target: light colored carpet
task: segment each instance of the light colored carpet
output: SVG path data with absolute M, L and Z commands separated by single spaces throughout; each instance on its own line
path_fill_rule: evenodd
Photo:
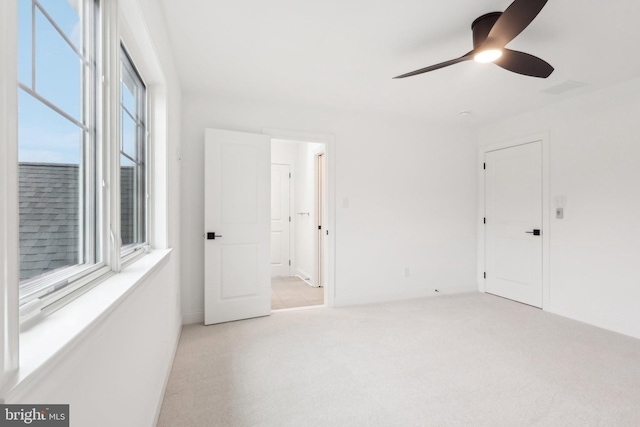
M 475 293 L 348 308 L 277 312 L 268 317 L 211 326 L 190 325 L 184 327 L 164 401 L 158 426 L 529 426 L 640 426 L 640 341 L 493 296 Z
M 324 288 L 311 286 L 298 277 L 275 277 L 270 281 L 272 282 L 271 305 L 272 310 L 288 308 L 292 308 L 319 305 L 324 305 Z

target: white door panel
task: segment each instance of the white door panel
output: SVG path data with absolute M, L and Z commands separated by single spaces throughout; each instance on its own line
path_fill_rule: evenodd
M 486 291 L 491 293 L 538 307 L 542 307 L 542 236 L 532 234 L 533 229 L 542 230 L 542 176 L 541 141 L 486 153 L 486 169 L 485 173 L 486 197 L 485 205 L 486 213 Z
M 271 164 L 271 276 L 290 276 L 290 220 L 291 216 L 290 209 L 290 166 L 282 164 Z
M 270 290 L 269 263 L 270 259 L 269 224 L 270 192 L 270 140 L 268 136 L 212 129 L 207 129 L 205 139 L 205 232 L 222 236 L 205 240 L 205 325 L 267 315 L 270 315 Z

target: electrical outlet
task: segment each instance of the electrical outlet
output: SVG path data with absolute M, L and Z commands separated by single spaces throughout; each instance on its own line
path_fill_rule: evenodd
M 556 219 L 563 219 L 563 212 L 564 208 L 560 207 L 558 208 L 556 208 Z

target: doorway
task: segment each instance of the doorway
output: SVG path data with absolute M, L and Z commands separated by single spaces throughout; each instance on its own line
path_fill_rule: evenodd
M 324 224 L 326 208 L 326 188 L 324 155 L 325 151 L 325 143 L 272 139 L 271 150 L 271 276 L 271 310 L 288 309 L 315 306 L 323 306 L 325 302 L 325 292 L 324 285 L 325 243 Z
M 484 148 L 481 153 L 482 157 L 482 226 L 481 241 L 483 255 L 482 280 L 479 290 L 537 307 L 542 308 L 545 294 L 545 271 L 548 267 L 545 257 L 548 253 L 548 215 L 544 214 L 548 208 L 546 201 L 548 197 L 548 164 L 544 161 L 548 142 L 547 138 L 519 140 Z

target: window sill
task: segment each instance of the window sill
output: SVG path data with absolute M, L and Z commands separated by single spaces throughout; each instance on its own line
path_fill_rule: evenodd
M 48 367 L 54 365 L 56 360 L 63 358 L 89 333 L 104 321 L 110 313 L 124 301 L 130 293 L 134 290 L 152 273 L 167 263 L 170 257 L 171 249 L 154 250 L 126 268 L 121 273 L 113 275 L 97 286 L 53 313 L 41 319 L 33 326 L 20 332 L 20 368 L 5 385 L 2 397 L 19 394 L 19 390 L 38 380 L 41 374 L 46 373 Z

